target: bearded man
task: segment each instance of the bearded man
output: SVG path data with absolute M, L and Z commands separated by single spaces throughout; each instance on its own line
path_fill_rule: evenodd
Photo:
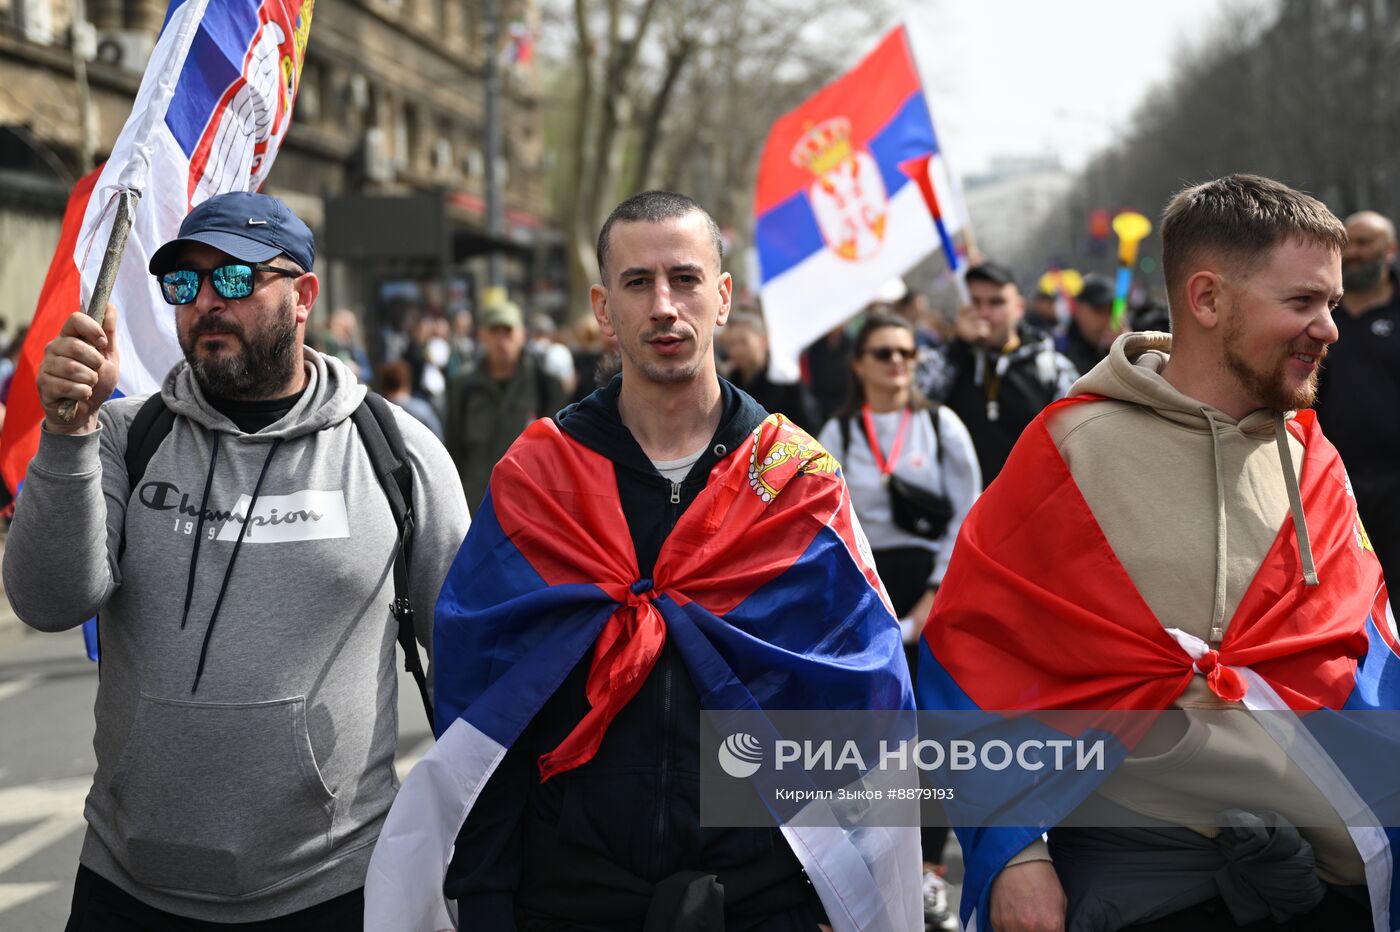
M 5 587 L 18 616 L 41 631 L 67 630 L 100 611 L 102 666 L 96 706 L 96 774 L 85 808 L 87 823 L 68 931 L 216 928 L 338 930 L 362 928 L 364 880 L 370 854 L 397 787 L 395 642 L 413 651 L 414 620 L 401 603 L 418 604 L 417 637 L 430 645 L 431 608 L 469 521 L 458 474 L 439 440 L 403 410 L 367 395 L 344 364 L 303 346 L 306 322 L 319 292 L 312 232 L 276 197 L 235 191 L 199 203 L 151 261 L 185 356 L 167 375 L 158 397 L 108 400 L 118 377 L 117 309 L 109 306 L 103 324 L 75 312 L 47 348 L 36 379 L 46 421 L 17 506 L 4 564 Z M 411 491 L 379 472 L 390 459 L 411 475 Z M 391 455 L 368 453 L 374 426 Z M 59 413 L 64 401 L 77 403 L 71 419 Z M 412 560 L 398 554 L 411 534 Z
M 1181 710 L 1161 719 L 1112 774 L 1037 812 L 1041 826 L 960 828 L 968 867 L 962 915 L 969 928 L 1008 930 L 1208 930 L 1232 928 L 1391 928 L 1392 856 L 1384 835 L 1341 817 L 1332 774 L 1274 738 L 1252 712 L 1396 708 L 1392 679 L 1367 687 L 1395 657 L 1382 632 L 1393 630 L 1381 570 L 1360 523 L 1342 462 L 1310 412 L 1323 359 L 1339 335 L 1333 313 L 1342 299 L 1345 229 L 1319 201 L 1267 178 L 1233 175 L 1183 190 L 1166 207 L 1161 228 L 1173 333 L 1126 333 L 1069 394 L 1030 425 L 965 524 L 927 627 L 919 681 L 920 708 Z M 1110 822 L 1083 822 L 1084 806 L 1127 816 Z

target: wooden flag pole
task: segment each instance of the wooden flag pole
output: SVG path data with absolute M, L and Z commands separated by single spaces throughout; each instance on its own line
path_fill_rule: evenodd
M 138 196 L 134 191 L 125 190 L 118 194 L 117 211 L 92 295 L 85 312 L 91 318 L 99 324 L 103 322 L 107 305 L 112 293 L 133 220 L 135 201 Z M 76 401 L 69 399 L 60 403 L 58 415 L 65 423 L 73 419 L 77 405 Z

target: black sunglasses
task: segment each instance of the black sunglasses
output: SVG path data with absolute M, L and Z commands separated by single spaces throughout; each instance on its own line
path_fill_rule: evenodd
M 236 262 L 209 269 L 173 269 L 157 276 L 163 298 L 169 304 L 178 306 L 194 303 L 204 279 L 207 275 L 214 290 L 220 296 L 229 300 L 245 298 L 253 293 L 255 282 L 255 273 L 261 271 L 294 278 L 302 276 L 302 272 L 261 263 L 242 263 Z
M 897 356 L 906 361 L 913 361 L 917 355 L 917 349 L 913 348 L 891 347 L 880 347 L 865 350 L 865 354 L 873 357 L 880 362 L 889 362 Z

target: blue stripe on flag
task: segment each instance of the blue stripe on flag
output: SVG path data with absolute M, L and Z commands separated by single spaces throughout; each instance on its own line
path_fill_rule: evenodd
M 574 584 L 549 587 L 499 526 L 488 491 L 442 587 L 435 613 L 433 662 L 435 671 L 449 671 L 451 676 L 434 676 L 435 727 L 439 736 L 464 712 L 470 723 L 504 746 L 509 746 L 582 657 L 586 654 L 617 605 L 594 585 Z
M 979 708 L 933 655 L 926 639 L 920 638 L 917 662 L 916 694 L 919 709 L 935 710 L 975 710 Z
M 938 152 L 926 99 L 922 93 L 915 93 L 900 109 L 886 126 L 869 141 L 868 146 L 880 169 L 888 196 L 892 199 L 899 190 L 912 180 L 899 168 L 903 161 Z
M 1394 653 L 1379 632 L 1376 619 L 1372 617 L 1367 620 L 1366 629 L 1369 645 L 1367 654 L 1358 665 L 1356 684 L 1343 709 L 1347 711 L 1378 709 L 1394 709 L 1400 706 L 1400 660 Z
M 767 284 L 826 247 L 807 193 L 803 191 L 778 204 L 757 218 L 755 236 L 759 257 L 762 281 Z M 921 92 L 911 95 L 884 127 L 867 142 L 867 147 L 879 166 L 888 198 L 892 199 L 911 179 L 898 167 L 902 161 L 937 152 L 937 144 L 926 100 Z
M 836 531 L 827 526 L 817 533 L 803 554 L 783 573 L 764 584 L 723 617 L 727 627 L 715 620 L 699 622 L 711 637 L 730 640 L 730 659 L 735 674 L 752 689 L 754 697 L 765 709 L 864 708 L 871 709 L 912 708 L 912 696 L 895 676 L 873 676 L 881 666 L 889 667 L 892 656 L 904 667 L 897 623 L 850 555 L 849 549 Z M 812 592 L 822 592 L 828 616 L 847 620 L 814 643 L 812 620 L 817 610 L 810 607 Z M 853 690 L 859 690 L 861 705 L 831 704 L 834 697 L 858 698 Z M 761 655 L 745 648 L 765 644 L 767 653 Z
M 756 224 L 755 240 L 758 250 L 762 282 L 768 282 L 826 247 L 806 192 L 799 192 L 759 217 Z
M 192 156 L 223 94 L 239 76 L 251 40 L 258 32 L 258 3 L 253 0 L 221 0 L 210 5 L 191 46 L 166 115 L 166 124 L 187 158 Z

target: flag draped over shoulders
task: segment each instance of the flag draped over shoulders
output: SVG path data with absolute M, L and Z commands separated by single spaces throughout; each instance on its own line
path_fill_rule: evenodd
M 1299 486 L 1319 583 L 1306 586 L 1292 516 L 1286 517 L 1217 648 L 1166 628 L 1147 605 L 1111 548 L 1045 425 L 1060 407 L 1098 400 L 1080 395 L 1054 404 L 1026 429 L 998 480 L 989 487 L 967 518 L 923 636 L 918 685 L 920 708 L 1003 710 L 1160 710 L 1169 708 L 1198 674 L 1221 699 L 1258 710 L 1291 710 L 1305 716 L 1323 710 L 1400 707 L 1394 627 L 1378 562 L 1364 537 L 1342 463 L 1309 411 L 1301 412 L 1287 427 L 1306 447 Z M 1039 793 L 1041 823 L 1023 828 L 960 827 L 967 865 L 963 917 L 967 925 L 985 927 L 991 884 L 1009 858 L 1063 817 L 1095 788 L 1081 773 L 1072 788 L 1049 779 L 1026 793 Z M 1368 869 L 1368 882 L 1388 901 L 1392 880 L 1386 855 L 1384 878 Z M 1337 804 L 1327 786 L 1318 785 Z
M 367 885 L 367 924 L 377 928 L 435 928 L 452 919 L 440 890 L 452 843 L 474 799 L 499 761 L 572 669 L 592 652 L 586 688 L 591 709 L 561 745 L 538 761 L 543 779 L 591 760 L 614 716 L 640 688 L 668 638 L 673 640 L 707 710 L 913 709 L 897 623 L 877 578 L 834 458 L 789 422 L 775 414 L 712 470 L 707 485 L 669 532 L 649 579 L 640 576 L 611 461 L 569 436 L 551 419 L 530 426 L 493 471 L 491 487 L 441 592 L 433 642 L 438 743 L 405 783 L 376 850 Z M 783 828 L 838 929 L 900 929 L 918 907 L 917 853 L 913 829 L 881 829 L 856 837 L 837 828 Z

